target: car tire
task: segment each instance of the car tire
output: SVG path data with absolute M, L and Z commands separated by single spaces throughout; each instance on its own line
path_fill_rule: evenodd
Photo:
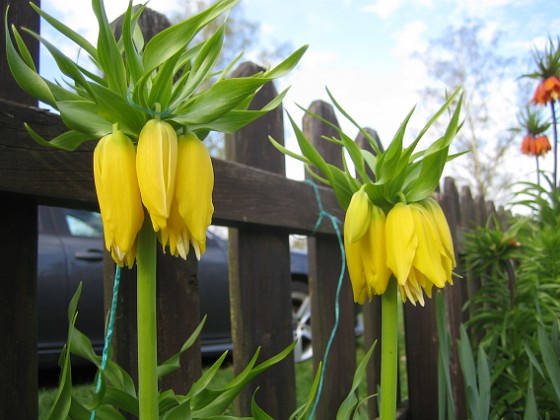
M 313 355 L 311 323 L 311 305 L 308 284 L 300 280 L 294 280 L 292 283 L 292 291 L 291 295 L 292 301 L 292 316 L 294 340 L 297 342 L 294 349 L 294 357 L 296 362 L 302 362 L 311 359 Z

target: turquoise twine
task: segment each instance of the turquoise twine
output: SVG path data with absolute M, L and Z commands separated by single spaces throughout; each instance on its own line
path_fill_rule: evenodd
M 346 259 L 343 241 L 339 227 L 340 221 L 334 216 L 324 210 L 319 190 L 316 184 L 310 180 L 304 181 L 313 187 L 320 212 L 316 223 L 313 230 L 314 235 L 322 222 L 324 217 L 328 217 L 333 225 L 339 244 L 340 248 L 342 263 L 336 292 L 335 305 L 335 321 L 325 351 L 318 388 L 313 407 L 310 413 L 310 420 L 314 417 L 319 401 L 322 392 L 323 384 L 329 353 L 332 345 L 339 325 L 340 311 L 340 294 L 346 268 Z
M 102 377 L 101 373 L 105 371 L 108 360 L 108 355 L 111 344 L 114 328 L 116 310 L 118 298 L 118 292 L 120 281 L 121 268 L 117 264 L 116 268 L 114 281 L 112 300 L 106 336 L 103 350 L 100 371 L 98 375 L 95 394 L 99 396 L 102 384 Z M 93 409 L 91 413 L 90 420 L 94 420 L 96 416 L 96 409 Z

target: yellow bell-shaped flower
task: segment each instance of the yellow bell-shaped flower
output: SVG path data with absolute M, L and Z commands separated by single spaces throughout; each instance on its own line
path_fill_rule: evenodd
M 353 242 L 349 241 L 350 235 L 345 234 L 344 239 L 345 249 L 348 268 L 353 290 L 355 302 L 363 304 L 367 298 L 371 300 L 374 295 L 384 294 L 392 272 L 387 268 L 386 257 L 385 232 L 385 215 L 382 209 L 370 203 L 369 214 L 369 219 L 366 223 L 366 232 L 362 235 L 360 239 Z M 345 231 L 346 233 L 346 224 L 348 221 L 348 212 L 345 221 Z
M 137 178 L 135 161 L 136 155 L 135 148 L 132 142 L 122 131 L 115 129 L 112 133 L 102 138 L 98 143 L 94 151 L 94 180 L 102 218 L 106 248 L 111 254 L 116 263 L 120 266 L 126 265 L 132 268 L 136 255 L 136 239 L 144 219 L 144 215 Z
M 386 228 L 387 264 L 393 273 L 397 280 L 399 285 L 404 285 L 407 281 L 418 246 L 418 239 L 416 235 L 414 221 L 410 207 L 402 203 L 397 203 L 388 213 L 386 223 Z
M 456 266 L 451 235 L 446 219 L 439 205 L 432 199 L 428 199 L 421 202 L 408 205 L 397 203 L 388 213 L 386 226 L 387 244 L 387 264 L 397 279 L 403 300 L 409 299 L 414 305 L 418 300 L 424 306 L 423 292 L 430 298 L 433 286 L 440 288 L 444 287 L 446 283 L 452 283 L 452 270 Z
M 362 188 L 353 194 L 346 213 L 344 224 L 344 236 L 349 243 L 355 243 L 361 239 L 369 229 L 371 217 L 371 208 L 372 204 L 366 192 Z
M 178 141 L 177 170 L 175 196 L 178 212 L 188 233 L 189 238 L 198 259 L 206 249 L 206 231 L 211 222 L 214 209 L 212 201 L 212 194 L 214 183 L 214 176 L 212 163 L 209 153 L 202 141 L 194 133 L 190 132 L 179 136 Z M 188 234 L 181 234 L 183 238 Z
M 136 166 L 142 201 L 150 216 L 154 231 L 159 231 L 166 228 L 175 189 L 175 184 L 177 161 L 177 136 L 175 131 L 169 123 L 156 119 L 152 119 L 146 123 L 139 135 L 136 162 Z

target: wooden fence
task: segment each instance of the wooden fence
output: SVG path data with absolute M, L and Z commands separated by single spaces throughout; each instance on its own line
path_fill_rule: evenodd
M 18 90 L 9 73 L 2 49 L 0 64 L 0 264 L 0 418 L 37 418 L 37 302 L 36 279 L 37 249 L 37 205 L 44 204 L 97 210 L 92 171 L 93 142 L 72 153 L 37 146 L 22 128 L 25 121 L 48 139 L 64 130 L 59 117 L 34 107 L 35 102 Z M 261 360 L 274 355 L 292 342 L 289 233 L 311 235 L 320 211 L 312 187 L 307 183 L 286 179 L 284 156 L 270 146 L 267 135 L 283 141 L 283 112 L 280 108 L 226 139 L 228 161 L 215 159 L 214 224 L 230 227 L 229 250 L 231 313 L 235 372 L 242 370 L 258 346 L 262 346 Z M 402 416 L 412 419 L 437 418 L 437 342 L 434 300 L 428 300 L 424 308 L 404 305 L 408 399 L 402 402 Z M 162 360 L 176 351 L 200 320 L 196 260 L 184 261 L 161 254 L 158 258 L 158 353 Z M 334 321 L 334 301 L 341 260 L 338 243 L 330 223 L 324 222 L 308 240 L 309 284 L 311 299 L 314 366 L 321 361 Z M 349 281 L 346 277 L 341 297 L 340 326 L 327 363 L 325 383 L 316 418 L 331 419 L 350 388 L 355 367 L 354 307 Z M 276 419 L 286 419 L 296 409 L 294 361 L 290 357 L 255 380 L 236 402 L 236 414 L 249 415 L 251 393 L 258 386 L 257 402 Z M 124 270 L 113 356 L 134 376 L 136 371 L 135 292 L 134 270 Z M 446 179 L 438 198 L 448 218 L 457 245 L 464 231 L 484 222 L 492 206 L 479 199 L 473 199 L 466 188 L 459 193 L 452 179 Z M 447 305 L 447 320 L 453 341 L 457 340 L 459 327 L 466 315 L 460 310 L 468 296 L 467 289 L 476 289 L 476 284 L 467 287 L 466 280 L 457 280 L 454 286 L 444 288 Z M 160 385 L 184 393 L 201 372 L 200 345 L 183 356 L 183 368 Z M 332 163 L 340 164 L 340 150 L 319 138 L 332 133 L 327 125 L 306 117 L 303 123 L 305 133 Z M 376 299 L 363 307 L 365 324 L 364 341 L 367 347 L 380 336 L 380 301 Z M 22 1 L 11 6 L 11 19 L 16 25 L 38 29 L 37 19 Z M 465 408 L 463 387 L 457 357 L 453 354 L 451 364 L 458 417 L 464 418 Z M 331 190 L 319 188 L 324 209 L 342 219 L 343 215 Z M 379 356 L 368 366 L 368 390 L 375 394 L 379 380 Z M 331 105 L 318 101 L 310 105 L 313 112 L 336 124 L 336 119 Z M 275 87 L 270 83 L 256 96 L 253 106 L 267 103 L 275 94 Z M 109 299 L 115 266 L 106 257 L 105 288 Z M 242 64 L 237 72 L 246 76 L 256 70 L 253 64 Z M 368 408 L 372 419 L 378 414 L 374 398 Z M 28 39 L 32 54 L 37 56 L 38 46 Z

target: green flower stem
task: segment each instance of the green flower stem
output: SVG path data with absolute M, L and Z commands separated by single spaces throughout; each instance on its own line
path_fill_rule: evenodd
M 396 418 L 397 365 L 397 284 L 396 279 L 391 278 L 386 291 L 382 296 L 381 355 L 380 416 L 380 420 L 392 420 Z
M 156 420 L 159 416 L 158 397 L 157 362 L 157 335 L 156 312 L 156 237 L 153 231 L 149 217 L 147 217 L 138 236 L 137 253 L 137 313 L 138 355 L 139 414 L 140 420 Z

